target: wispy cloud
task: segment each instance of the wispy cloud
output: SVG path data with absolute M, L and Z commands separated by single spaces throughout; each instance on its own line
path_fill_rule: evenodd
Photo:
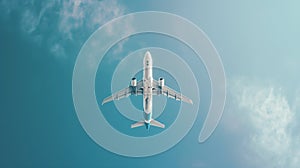
M 264 167 L 284 167 L 295 168 L 300 165 L 300 143 L 299 139 L 300 135 L 295 126 L 295 122 L 299 122 L 295 120 L 297 108 L 291 108 L 294 106 L 293 102 L 289 102 L 284 92 L 281 88 L 258 82 L 248 79 L 239 79 L 237 80 L 231 81 L 229 90 L 233 101 L 231 106 L 236 108 L 231 108 L 232 116 L 236 116 L 235 121 L 240 120 L 244 122 L 239 123 L 239 130 L 235 133 L 247 132 L 248 134 L 245 139 L 240 152 L 243 159 L 248 160 L 255 166 Z M 229 129 L 231 124 L 237 124 L 236 122 L 231 123 L 228 120 L 227 124 Z M 299 93 L 295 98 L 299 98 Z
M 94 30 L 101 25 L 111 19 L 115 17 L 123 15 L 125 11 L 125 8 L 114 0 L 95 1 L 91 0 L 76 0 L 74 1 L 63 1 L 59 16 L 59 31 L 64 34 L 67 38 L 72 39 L 74 35 L 74 31 L 84 28 L 84 31 Z
M 43 7 L 38 10 L 34 10 L 34 6 L 38 4 L 33 1 L 28 1 L 27 4 L 25 0 L 25 6 L 29 6 L 27 7 L 25 7 L 22 12 L 21 27 L 23 31 L 29 34 L 32 34 L 40 25 L 42 20 L 45 16 L 46 12 L 52 11 L 51 10 L 56 4 L 56 2 L 54 1 L 50 1 L 46 3 L 42 3 Z M 20 10 L 22 10 L 21 8 Z
M 62 58 L 66 59 L 66 54 L 64 48 L 58 43 L 54 44 L 50 49 L 50 51 L 56 56 L 60 56 L 58 57 Z
M 0 9 L 2 13 L 0 16 L 1 17 L 5 19 L 6 17 L 7 19 L 7 16 L 11 14 L 11 11 L 15 9 L 17 6 L 17 2 L 15 1 L 4 0 L 0 1 Z
M 59 0 L 42 1 L 34 0 L 26 0 L 21 2 L 4 0 L 0 4 L 0 9 L 3 9 L 5 15 L 8 17 L 14 12 L 19 14 L 21 18 L 20 23 L 21 30 L 31 38 L 32 40 L 40 45 L 47 45 L 50 51 L 59 58 L 61 57 L 65 58 L 69 54 L 66 49 L 67 44 L 69 48 L 79 48 L 92 32 L 108 21 L 125 13 L 126 8 L 115 0 L 105 0 L 101 1 L 87 0 L 65 0 L 67 1 Z

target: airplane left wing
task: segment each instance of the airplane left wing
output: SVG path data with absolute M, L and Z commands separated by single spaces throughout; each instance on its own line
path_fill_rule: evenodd
M 153 94 L 160 95 L 161 95 L 161 94 L 170 98 L 172 98 L 176 100 L 185 102 L 191 104 L 193 104 L 193 101 L 189 98 L 176 91 L 165 85 L 161 86 L 160 86 L 158 81 L 154 80 L 153 81 Z
M 102 105 L 106 103 L 114 100 L 118 100 L 129 96 L 130 95 L 141 95 L 143 94 L 142 81 L 138 81 L 136 86 L 130 86 L 119 91 L 115 93 L 110 96 L 105 98 L 102 103 Z

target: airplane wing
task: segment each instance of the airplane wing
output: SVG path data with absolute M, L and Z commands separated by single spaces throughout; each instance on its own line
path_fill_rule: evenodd
M 185 96 L 180 93 L 179 93 L 167 86 L 166 85 L 162 86 L 159 85 L 159 82 L 153 79 L 153 94 L 156 95 L 162 95 L 166 96 L 170 98 L 172 98 L 178 101 L 182 101 L 190 104 L 193 104 L 192 100 L 189 98 Z
M 138 84 L 135 86 L 130 86 L 119 91 L 115 93 L 110 96 L 105 98 L 102 103 L 102 105 L 106 103 L 114 100 L 118 100 L 129 96 L 130 95 L 142 95 L 143 93 L 143 87 L 142 87 L 143 85 L 142 80 L 136 83 Z

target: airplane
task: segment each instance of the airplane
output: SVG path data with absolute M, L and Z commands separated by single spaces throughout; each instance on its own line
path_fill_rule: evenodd
M 143 80 L 137 81 L 135 77 L 131 79 L 129 87 L 123 89 L 115 93 L 108 97 L 103 100 L 102 105 L 106 103 L 114 100 L 118 100 L 129 96 L 130 95 L 143 95 L 143 104 L 144 118 L 145 119 L 131 125 L 131 128 L 141 127 L 139 126 L 145 126 L 148 131 L 151 125 L 162 128 L 165 128 L 165 125 L 157 121 L 152 118 L 152 95 L 163 95 L 169 97 L 167 98 L 172 98 L 178 101 L 182 101 L 190 104 L 194 104 L 191 99 L 177 92 L 169 87 L 165 85 L 164 78 L 160 77 L 158 81 L 154 80 L 152 74 L 152 59 L 151 55 L 149 51 L 147 51 L 144 56 L 143 65 L 144 63 L 143 74 Z

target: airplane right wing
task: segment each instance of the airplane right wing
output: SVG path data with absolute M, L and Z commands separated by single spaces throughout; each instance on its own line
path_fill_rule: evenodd
M 193 101 L 189 98 L 185 96 L 180 93 L 179 93 L 167 86 L 166 85 L 160 86 L 158 81 L 154 80 L 153 81 L 153 94 L 160 95 L 161 95 L 161 94 L 170 98 L 172 98 L 176 100 L 185 102 L 191 104 L 193 104 Z
M 102 103 L 102 105 L 106 103 L 114 100 L 118 100 L 129 96 L 130 95 L 141 95 L 143 94 L 143 90 L 142 85 L 143 87 L 142 81 L 138 81 L 136 86 L 130 86 L 119 91 L 115 93 L 110 96 L 105 98 Z

